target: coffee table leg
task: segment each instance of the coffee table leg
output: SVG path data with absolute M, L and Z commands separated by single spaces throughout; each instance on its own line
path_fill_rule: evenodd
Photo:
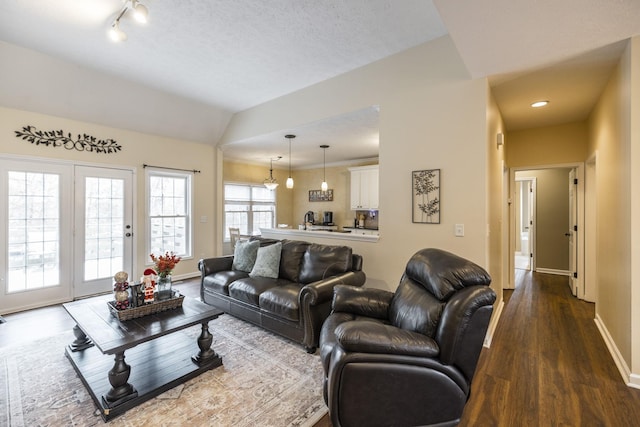
M 106 406 L 112 408 L 130 399 L 137 397 L 138 394 L 132 385 L 127 382 L 130 375 L 130 367 L 124 360 L 124 352 L 120 352 L 115 354 L 115 362 L 113 368 L 109 371 L 108 376 L 109 381 L 112 387 L 102 398 Z
M 78 325 L 74 325 L 73 332 L 76 338 L 73 343 L 68 346 L 73 352 L 80 351 L 84 350 L 94 345 L 93 343 L 79 327 Z
M 192 356 L 192 361 L 199 366 L 210 365 L 213 367 L 222 365 L 222 360 L 211 347 L 213 341 L 213 337 L 208 329 L 208 322 L 202 322 L 202 330 L 200 335 L 197 340 L 198 346 L 200 350 L 197 355 Z

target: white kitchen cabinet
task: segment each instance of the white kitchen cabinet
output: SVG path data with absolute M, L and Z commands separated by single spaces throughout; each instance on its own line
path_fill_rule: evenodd
M 379 235 L 379 231 L 378 230 L 370 229 L 350 228 L 346 228 L 345 226 L 345 230 L 350 230 L 352 235 L 373 235 L 377 236 Z
M 351 177 L 351 209 L 354 210 L 378 209 L 379 199 L 379 186 L 378 182 L 379 174 L 379 170 L 378 165 L 370 165 L 372 166 L 354 167 L 349 169 Z

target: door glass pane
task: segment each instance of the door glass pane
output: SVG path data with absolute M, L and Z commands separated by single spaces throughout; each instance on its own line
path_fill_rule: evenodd
M 110 277 L 117 271 L 121 271 L 123 267 L 124 235 L 123 229 L 124 221 L 124 180 L 116 179 L 92 177 L 86 177 L 85 182 L 85 236 L 84 279 L 86 281 Z
M 59 238 L 60 234 L 59 207 L 59 178 L 57 174 L 11 171 L 8 174 L 8 242 L 9 256 L 7 292 L 10 293 L 56 286 L 60 283 L 59 257 L 60 247 Z

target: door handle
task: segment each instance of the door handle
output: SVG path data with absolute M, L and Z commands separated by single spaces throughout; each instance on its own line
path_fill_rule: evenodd
M 570 233 L 565 233 L 564 235 L 568 237 L 572 236 L 571 235 Z

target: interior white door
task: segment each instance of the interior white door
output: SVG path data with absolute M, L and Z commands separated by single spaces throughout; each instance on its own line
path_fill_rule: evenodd
M 33 161 L 0 158 L 0 199 L 3 205 L 0 209 L 0 258 L 0 281 L 1 285 L 0 312 L 13 312 L 68 301 L 72 298 L 71 281 L 70 256 L 72 245 L 72 223 L 71 218 L 72 201 L 71 194 L 73 170 L 72 166 Z
M 577 238 L 578 240 L 577 223 L 578 212 L 577 203 L 577 193 L 576 168 L 570 170 L 569 177 L 569 221 L 570 229 L 566 234 L 569 239 L 569 262 L 570 284 L 571 292 L 575 297 L 577 294 L 577 267 L 578 251 Z
M 80 297 L 112 291 L 113 275 L 119 271 L 125 271 L 131 274 L 133 265 L 133 230 L 132 225 L 133 217 L 132 190 L 133 176 L 132 171 L 116 169 L 76 166 L 75 177 L 75 198 L 76 212 L 75 216 L 74 297 Z

